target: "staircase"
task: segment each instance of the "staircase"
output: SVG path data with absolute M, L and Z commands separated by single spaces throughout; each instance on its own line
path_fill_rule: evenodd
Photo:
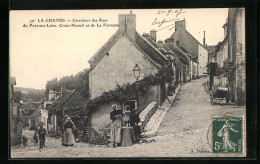
M 164 117 L 168 110 L 172 104 L 179 90 L 180 86 L 178 86 L 176 90 L 176 91 L 173 96 L 168 96 L 170 103 L 166 98 L 165 100 L 162 104 L 162 106 L 157 109 L 152 116 L 146 125 L 144 129 L 144 132 L 140 135 L 143 137 L 151 137 L 156 135 L 156 132 Z

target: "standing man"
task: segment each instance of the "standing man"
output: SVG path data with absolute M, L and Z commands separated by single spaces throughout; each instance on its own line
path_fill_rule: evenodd
M 134 109 L 131 115 L 130 120 L 130 125 L 134 128 L 134 132 L 137 143 L 138 142 L 140 138 L 141 130 L 140 125 L 141 127 L 142 123 L 140 121 L 139 115 L 136 110 L 137 109 Z
M 45 128 L 43 126 L 43 122 L 40 122 L 39 127 L 37 131 L 39 136 L 40 145 L 40 149 L 44 147 L 43 146 L 45 147 L 45 140 L 46 132 L 47 132 Z

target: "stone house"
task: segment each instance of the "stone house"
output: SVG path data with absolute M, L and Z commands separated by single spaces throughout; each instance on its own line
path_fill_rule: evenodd
M 176 68 L 177 70 L 177 64 L 176 64 L 179 59 L 177 55 L 168 47 L 166 45 L 163 41 L 158 41 L 156 40 L 157 34 L 156 30 L 151 30 L 150 33 L 144 33 L 142 36 L 148 41 L 164 55 L 168 60 L 167 67 L 170 67 L 173 71 L 174 75 L 173 80 L 173 82 L 175 86 L 179 84 L 178 83 L 176 80 L 178 79 Z M 166 89 L 168 85 L 169 84 L 166 84 Z M 157 43 L 155 42 L 157 41 Z
M 194 59 L 197 59 L 198 67 L 198 75 L 199 77 L 204 75 L 207 74 L 207 66 L 206 68 L 208 61 L 208 51 L 205 45 L 205 31 L 204 33 L 204 37 L 203 41 L 204 41 L 203 45 L 190 34 L 186 29 L 186 25 L 185 20 L 181 20 L 179 21 L 175 21 L 175 32 L 170 36 L 169 40 L 174 43 L 175 43 L 177 47 L 182 47 L 190 54 L 191 54 Z
M 218 43 L 215 47 L 213 51 L 210 52 L 209 61 L 212 63 L 216 63 L 219 68 L 223 67 L 224 63 L 228 58 L 228 47 L 227 28 L 227 24 L 226 22 L 223 26 L 224 30 L 224 39 L 223 41 Z M 218 76 L 214 78 L 213 85 L 223 87 L 227 87 L 228 82 L 226 77 L 222 74 L 223 75 L 218 75 Z
M 43 122 L 44 126 L 47 128 L 48 112 L 47 110 L 41 109 L 37 109 L 31 116 L 30 114 L 29 121 L 29 129 L 36 129 L 36 127 L 40 124 L 38 123 Z
M 228 49 L 227 38 L 225 38 L 221 43 L 217 45 L 215 50 L 213 54 L 212 55 L 212 62 L 217 63 L 218 65 L 218 67 L 223 67 L 224 61 L 228 59 Z M 227 83 L 227 78 L 222 75 L 219 75 L 219 80 L 218 84 L 216 83 L 213 84 L 216 85 L 217 85 L 221 87 L 226 87 L 226 86 L 228 82 Z
M 10 145 L 13 146 L 18 145 L 22 143 L 22 127 L 23 129 L 22 122 L 22 112 L 21 108 L 20 99 L 17 98 L 14 93 L 14 85 L 16 85 L 16 81 L 15 77 L 11 77 L 10 80 L 10 85 L 9 83 L 10 91 L 10 111 L 11 115 L 10 120 Z
M 24 102 L 21 104 L 21 106 L 23 113 L 23 117 L 24 115 L 23 120 L 23 124 L 25 125 L 22 125 L 28 127 L 29 125 L 29 119 L 32 114 L 36 111 L 38 107 L 34 106 L 32 103 Z
M 187 55 L 189 58 L 189 80 L 195 80 L 198 75 L 198 63 L 196 59 L 197 58 L 195 58 L 191 55 L 188 53 Z
M 166 46 L 176 55 L 176 62 L 175 60 L 176 66 L 176 81 L 178 84 L 186 82 L 190 80 L 190 64 L 189 58 L 185 52 L 178 47 L 176 45 L 171 38 L 165 41 Z
M 234 66 L 233 75 L 231 82 L 225 77 L 223 75 L 219 75 L 218 79 L 214 78 L 214 85 L 223 86 L 221 87 L 229 86 L 232 94 L 230 100 L 238 105 L 245 105 L 246 99 L 246 91 L 245 58 L 245 8 L 230 8 L 228 14 L 227 22 L 223 25 L 224 31 L 224 37 L 225 37 L 223 41 L 218 43 L 214 50 L 209 57 L 209 61 L 212 63 L 216 63 L 219 67 L 223 67 L 224 61 L 227 60 L 230 62 L 233 62 Z
M 233 76 L 233 80 L 229 82 L 230 88 L 231 86 L 232 95 L 231 100 L 235 102 L 238 105 L 245 105 L 246 103 L 246 72 L 245 74 L 246 68 L 246 52 L 245 47 L 246 49 L 245 40 L 245 8 L 230 8 L 228 12 L 227 30 L 227 34 L 228 40 L 227 38 L 228 46 L 228 60 L 233 62 L 235 67 Z
M 23 125 L 24 127 L 28 127 L 29 125 L 29 120 L 31 115 L 39 109 L 42 109 L 43 108 L 43 104 L 45 100 L 45 98 L 42 99 L 34 102 L 30 99 L 26 100 L 28 99 L 22 99 L 21 106 L 23 114 Z
M 55 135 L 60 135 L 62 134 L 63 124 L 65 120 L 64 121 L 64 116 L 67 115 L 71 117 L 73 122 L 76 124 L 77 122 L 77 116 L 82 108 L 86 103 L 86 101 L 84 98 L 76 89 L 72 90 L 68 90 L 64 87 L 66 86 L 61 86 L 61 91 L 56 93 L 56 99 L 55 96 L 49 96 L 48 102 L 52 102 L 52 104 L 46 104 L 44 111 L 44 112 L 47 111 L 48 113 L 47 126 L 48 131 Z M 44 115 L 42 108 L 40 113 L 43 113 L 43 115 L 41 114 L 42 117 Z M 52 95 L 53 91 L 50 91 L 51 95 Z
M 89 73 L 89 83 L 90 99 L 93 99 L 103 94 L 103 92 L 116 89 L 117 84 L 121 86 L 128 83 L 130 84 L 136 82 L 136 80 L 133 74 L 133 69 L 137 63 L 141 70 L 139 80 L 143 79 L 145 75 L 155 74 L 166 64 L 168 60 L 154 45 L 136 31 L 136 15 L 130 12 L 129 14 L 124 14 L 118 15 L 119 27 L 115 33 L 92 57 L 89 61 L 90 66 Z M 145 95 L 139 95 L 138 104 L 139 104 L 137 108 L 137 99 L 135 98 L 126 101 L 122 103 L 120 102 L 113 102 L 106 104 L 99 104 L 99 109 L 96 111 L 90 114 L 91 120 L 91 127 L 98 130 L 109 126 L 111 122 L 109 115 L 111 111 L 111 104 L 118 104 L 118 108 L 121 109 L 125 104 L 130 105 L 131 110 L 132 108 L 144 109 L 150 102 L 155 101 L 160 105 L 166 96 L 166 86 L 162 83 L 158 83 L 158 84 L 149 88 Z
M 173 82 L 174 86 L 177 86 L 178 84 L 177 79 L 178 81 L 178 76 L 177 72 L 178 74 L 177 70 L 179 71 L 177 67 L 177 64 L 179 60 L 178 56 L 168 47 L 166 45 L 163 41 L 158 41 L 157 43 L 159 51 L 167 57 L 170 61 L 171 67 L 173 70 L 174 75 Z

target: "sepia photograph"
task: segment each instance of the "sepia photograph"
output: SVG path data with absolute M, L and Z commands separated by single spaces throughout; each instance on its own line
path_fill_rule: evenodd
M 153 158 L 196 157 L 247 157 L 246 103 L 246 51 L 245 8 L 158 8 L 156 9 L 118 9 L 72 10 L 10 10 L 9 24 L 10 50 L 9 56 L 10 64 L 9 69 L 10 75 L 9 80 L 10 104 L 9 135 L 10 155 L 11 159 L 30 158 Z

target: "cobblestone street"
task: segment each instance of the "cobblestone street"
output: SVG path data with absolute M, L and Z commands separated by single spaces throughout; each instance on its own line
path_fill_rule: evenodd
M 211 141 L 210 136 L 208 136 L 208 132 L 211 126 L 211 117 L 215 115 L 220 116 L 225 114 L 238 115 L 245 115 L 245 107 L 238 108 L 233 105 L 223 105 L 219 104 L 213 105 L 210 104 L 210 96 L 207 94 L 203 85 L 206 81 L 206 78 L 201 78 L 185 84 L 181 86 L 173 104 L 172 105 L 165 116 L 159 127 L 155 137 L 150 138 L 151 142 L 138 144 L 128 147 L 111 148 L 106 146 L 91 145 L 86 143 L 78 143 L 73 147 L 61 147 L 61 139 L 48 138 L 46 145 L 47 146 L 40 151 L 37 147 L 33 147 L 33 143 L 29 143 L 27 148 L 20 147 L 16 148 L 12 147 L 11 152 L 11 157 L 16 158 L 37 158 L 41 157 L 46 158 L 60 157 L 65 158 L 69 158 L 73 157 L 77 158 L 112 157 L 192 157 L 215 156 L 217 154 L 212 154 Z

